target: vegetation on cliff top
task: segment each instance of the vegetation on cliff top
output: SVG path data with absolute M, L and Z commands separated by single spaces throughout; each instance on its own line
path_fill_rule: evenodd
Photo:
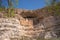
M 60 11 L 59 13 L 60 9 L 60 0 L 58 3 L 57 0 L 51 0 L 47 1 L 49 0 L 46 1 L 47 5 L 47 6 L 41 9 L 39 9 L 33 12 L 36 17 L 36 13 L 38 15 L 37 13 L 41 13 L 40 12 L 43 14 L 46 13 L 46 15 L 49 15 L 47 16 L 52 15 L 60 15 Z M 6 0 L 6 1 L 8 5 L 7 9 L 6 6 L 2 5 L 3 1 L 2 3 L 2 0 L 0 0 L 0 12 L 5 11 L 7 13 L 3 15 L 7 17 L 14 17 L 15 15 L 14 10 L 14 6 L 16 2 L 17 4 L 17 0 L 12 1 L 14 0 Z M 31 14 L 30 12 L 29 16 Z M 49 5 L 49 3 L 50 3 L 50 4 Z M 25 14 L 24 13 L 24 15 L 25 15 Z M 27 15 L 27 14 L 26 13 L 26 15 Z
M 8 14 L 4 14 L 4 16 L 10 17 L 14 17 L 15 16 L 14 11 L 14 5 L 17 5 L 17 1 L 19 0 L 6 0 L 6 1 L 8 5 L 6 9 L 6 6 L 3 5 L 3 1 L 1 0 L 0 1 L 0 12 L 4 11 Z

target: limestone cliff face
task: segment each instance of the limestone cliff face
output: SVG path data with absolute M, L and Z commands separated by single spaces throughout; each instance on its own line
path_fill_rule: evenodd
M 0 40 L 10 40 L 12 38 L 18 38 L 20 34 L 20 28 L 21 30 L 20 24 L 18 20 L 13 18 L 0 18 Z
M 33 37 L 33 38 L 36 38 L 36 37 L 47 38 L 48 37 L 48 38 L 58 37 L 60 35 L 60 31 L 59 30 L 60 30 L 60 27 L 59 26 L 60 26 L 60 21 L 59 20 L 60 20 L 59 18 L 60 18 L 60 16 L 55 16 L 52 13 L 50 14 L 49 12 L 46 12 L 46 10 L 24 11 L 24 12 L 21 12 L 21 14 L 20 14 L 20 23 L 23 27 L 22 27 L 22 30 L 24 30 L 24 32 L 25 33 L 24 36 Z M 58 28 L 56 29 L 56 28 Z M 46 15 L 47 14 L 47 15 Z M 57 30 L 58 29 L 58 30 Z
M 59 18 L 60 18 L 60 16 L 54 16 L 47 13 L 46 12 L 45 10 L 41 12 L 41 10 L 34 10 L 34 11 L 32 10 L 32 11 L 29 11 L 29 10 L 20 10 L 20 9 L 17 9 L 15 10 L 15 17 L 14 18 L 7 18 L 3 16 L 4 15 L 4 12 L 2 12 L 0 13 L 1 15 L 0 15 L 0 33 L 1 33 L 0 38 L 1 40 L 5 40 L 6 39 L 6 40 L 14 39 L 15 40 L 16 37 L 18 39 L 21 38 L 21 36 L 26 36 L 30 38 L 38 38 L 38 37 L 47 39 L 47 38 L 55 38 L 55 37 L 59 37 L 60 36 L 60 19 Z M 1 13 L 2 13 L 2 14 Z M 46 15 L 47 14 L 47 15 Z

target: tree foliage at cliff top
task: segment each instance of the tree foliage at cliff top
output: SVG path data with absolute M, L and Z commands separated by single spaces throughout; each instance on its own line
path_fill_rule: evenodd
M 60 0 L 46 0 L 47 1 L 46 3 L 47 3 L 48 5 L 47 5 L 49 8 L 48 8 L 48 11 L 50 12 L 50 11 L 53 11 L 53 12 L 55 15 L 60 15 Z M 50 7 L 49 6 L 50 6 Z
M 14 8 L 15 6 L 13 5 L 17 5 L 17 1 L 19 0 L 4 0 L 7 2 L 8 6 L 5 5 L 4 7 L 3 2 L 5 1 L 1 0 L 0 1 L 0 11 L 5 11 L 7 14 L 4 15 L 8 17 L 13 17 L 15 15 L 14 12 Z M 7 10 L 6 8 L 7 6 Z

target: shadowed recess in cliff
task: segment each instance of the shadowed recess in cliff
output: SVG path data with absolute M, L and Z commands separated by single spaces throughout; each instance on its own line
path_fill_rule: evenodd
M 38 14 L 28 11 L 29 12 L 22 12 L 20 15 L 25 18 L 37 18 L 38 16 Z

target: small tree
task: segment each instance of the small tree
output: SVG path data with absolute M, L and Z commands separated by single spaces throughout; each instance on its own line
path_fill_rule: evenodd
M 8 5 L 7 14 L 8 17 L 12 17 L 15 16 L 14 11 L 14 4 L 17 3 L 17 0 L 7 0 Z
M 7 14 L 4 15 L 8 17 L 13 17 L 15 15 L 14 12 L 14 5 L 18 3 L 16 2 L 19 0 L 5 0 L 7 3 L 8 5 L 6 10 L 6 6 L 2 5 L 3 1 L 1 0 L 0 1 L 0 11 L 5 11 Z

